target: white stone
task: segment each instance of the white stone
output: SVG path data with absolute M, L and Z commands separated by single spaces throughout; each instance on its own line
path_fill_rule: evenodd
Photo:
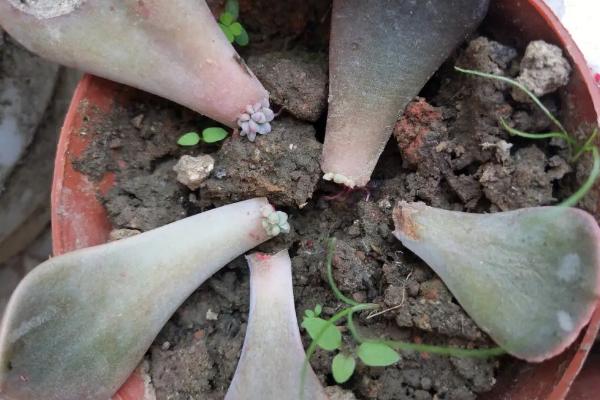
M 185 155 L 183 155 L 172 169 L 177 173 L 177 180 L 188 187 L 189 189 L 194 190 L 198 189 L 201 185 L 208 177 L 213 169 L 215 161 L 210 155 L 204 155 L 196 157 Z
M 207 320 L 211 320 L 213 321 L 218 319 L 218 313 L 213 312 L 211 309 L 208 309 L 206 313 L 206 318 Z

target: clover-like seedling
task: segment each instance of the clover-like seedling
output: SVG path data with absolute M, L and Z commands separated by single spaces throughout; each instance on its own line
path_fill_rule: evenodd
M 241 46 L 246 46 L 249 42 L 249 37 L 247 32 L 241 23 L 237 21 L 239 14 L 239 4 L 237 0 L 227 0 L 225 7 L 225 11 L 219 16 L 219 25 L 225 34 L 230 43 L 236 42 L 235 43 Z
M 228 136 L 228 132 L 224 129 L 220 127 L 211 127 L 203 129 L 201 137 L 196 131 L 189 132 L 184 134 L 178 139 L 177 144 L 181 146 L 187 147 L 194 146 L 202 142 L 210 144 L 218 142 L 224 140 Z
M 344 383 L 353 375 L 357 358 L 366 365 L 376 367 L 383 367 L 391 365 L 401 360 L 398 351 L 416 351 L 449 356 L 485 358 L 505 354 L 504 350 L 498 347 L 483 349 L 466 349 L 428 345 L 390 340 L 366 338 L 361 335 L 358 328 L 354 323 L 353 317 L 355 313 L 379 308 L 378 304 L 360 303 L 347 297 L 339 290 L 333 278 L 332 265 L 335 248 L 335 238 L 329 239 L 326 265 L 328 283 L 335 297 L 346 305 L 329 319 L 321 318 L 322 306 L 318 304 L 314 308 L 305 311 L 301 325 L 313 340 L 307 349 L 303 373 L 307 369 L 310 359 L 318 347 L 327 351 L 338 351 L 333 359 L 331 367 L 333 377 L 337 383 Z M 349 351 L 340 351 L 342 343 L 342 335 L 337 325 L 344 317 L 346 321 L 346 326 L 357 346 Z

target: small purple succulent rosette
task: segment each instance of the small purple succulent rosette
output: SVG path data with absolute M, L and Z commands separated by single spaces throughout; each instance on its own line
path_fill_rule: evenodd
M 247 136 L 250 141 L 254 142 L 257 134 L 263 135 L 271 132 L 271 127 L 270 123 L 274 118 L 274 113 L 270 108 L 268 99 L 263 99 L 262 101 L 252 105 L 248 105 L 245 112 L 240 115 L 237 122 L 240 129 L 240 136 Z

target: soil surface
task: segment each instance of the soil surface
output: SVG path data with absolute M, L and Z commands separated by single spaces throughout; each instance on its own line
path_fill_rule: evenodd
M 398 200 L 419 201 L 442 208 L 475 212 L 490 212 L 555 203 L 569 194 L 588 166 L 584 158 L 578 167 L 567 163 L 564 143 L 515 139 L 498 126 L 500 116 L 519 129 L 539 132 L 550 128 L 549 120 L 529 103 L 516 101 L 507 85 L 459 74 L 451 68 L 456 65 L 517 77 L 522 53 L 481 36 L 466 44 L 443 66 L 396 124 L 394 135 L 365 191 L 343 192 L 335 185 L 321 181 L 318 163 L 324 126 L 319 117 L 325 113 L 326 80 L 314 74 L 326 70 L 325 46 L 290 50 L 282 45 L 275 60 L 272 47 L 264 49 L 263 37 L 272 34 L 266 29 L 258 33 L 257 47 L 244 50 L 253 57 L 250 64 L 270 73 L 269 86 L 276 95 L 271 102 L 291 109 L 273 122 L 274 131 L 251 143 L 235 134 L 220 144 L 181 148 L 175 142 L 181 134 L 208 126 L 212 123 L 165 100 L 135 92 L 132 102 L 116 107 L 110 115 L 90 119 L 88 133 L 94 135 L 94 143 L 75 166 L 95 180 L 110 170 L 116 172 L 116 186 L 102 198 L 115 229 L 145 231 L 216 206 L 258 196 L 267 196 L 273 204 L 289 213 L 293 232 L 262 245 L 258 250 L 269 251 L 288 247 L 292 256 L 294 288 L 297 315 L 321 303 L 325 318 L 335 313 L 341 306 L 328 288 L 325 274 L 326 240 L 334 235 L 338 240 L 334 261 L 334 278 L 343 292 L 357 300 L 382 304 L 388 311 L 371 319 L 364 313 L 356 319 L 365 334 L 415 342 L 476 348 L 494 344 L 472 321 L 429 267 L 393 238 L 392 208 Z M 239 358 L 248 317 L 249 277 L 245 261 L 241 256 L 217 273 L 192 295 L 165 326 L 147 355 L 157 399 L 223 399 Z M 356 372 L 336 398 L 379 399 L 474 399 L 490 390 L 505 359 L 474 360 L 404 352 L 399 363 L 388 368 L 369 368 L 359 363 Z M 195 156 L 210 153 L 215 161 L 214 170 L 197 192 L 177 182 L 173 166 L 183 154 Z M 311 364 L 326 387 L 335 384 L 330 373 L 331 353 L 318 350 Z M 542 98 L 547 106 L 560 114 L 560 99 L 554 92 Z M 327 13 L 319 5 L 302 24 L 319 24 L 312 16 Z M 299 85 L 304 73 L 311 84 Z M 306 333 L 302 332 L 305 345 L 310 343 Z M 344 334 L 347 347 L 352 340 Z

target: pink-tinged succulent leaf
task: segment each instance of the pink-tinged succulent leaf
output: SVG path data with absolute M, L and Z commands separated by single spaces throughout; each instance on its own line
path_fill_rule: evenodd
M 576 339 L 580 331 L 588 322 L 600 296 L 600 230 L 593 216 L 579 209 L 559 207 L 539 207 L 489 214 L 474 214 L 436 209 L 420 203 L 400 202 L 394 210 L 395 235 L 408 248 L 424 260 L 442 279 L 465 310 L 482 329 L 507 352 L 526 361 L 539 362 L 559 354 Z
M 334 0 L 333 7 L 330 45 L 329 88 L 330 93 L 326 133 L 322 161 L 323 178 L 350 186 L 365 186 L 390 136 L 396 119 L 410 100 L 415 96 L 453 50 L 480 22 L 487 10 L 488 0 L 444 0 L 422 1 L 374 0 Z
M 8 400 L 105 400 L 115 393 L 135 368 L 162 327 L 182 302 L 211 275 L 234 258 L 271 237 L 262 224 L 272 212 L 278 215 L 264 198 L 256 198 L 211 210 L 129 238 L 76 251 L 50 259 L 37 267 L 18 286 L 7 306 L 0 330 L 0 399 Z
M 250 270 L 250 307 L 248 324 L 241 356 L 234 376 L 225 398 L 227 400 L 270 400 L 295 399 L 300 395 L 302 368 L 305 357 L 295 312 L 290 258 L 286 249 L 274 255 L 255 253 L 247 257 Z M 327 397 L 317 377 L 309 366 L 304 382 L 304 399 L 325 400 Z
M 59 2 L 48 0 L 24 3 L 19 0 L 0 0 L 0 26 L 31 51 L 56 62 L 76 68 L 165 97 L 231 127 L 235 127 L 237 119 L 246 107 L 267 100 L 268 93 L 237 54 L 203 0 L 67 0 Z

